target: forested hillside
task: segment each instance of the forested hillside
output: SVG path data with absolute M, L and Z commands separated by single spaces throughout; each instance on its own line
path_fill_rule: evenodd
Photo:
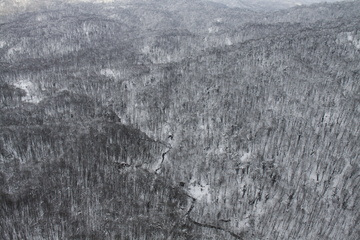
M 343 239 L 356 240 L 360 238 L 360 90 L 360 2 L 350 2 L 304 6 L 266 13 L 248 8 L 230 8 L 218 3 L 202 1 L 140 1 L 106 3 L 66 3 L 45 6 L 1 17 L 0 33 L 0 239 L 275 239 Z

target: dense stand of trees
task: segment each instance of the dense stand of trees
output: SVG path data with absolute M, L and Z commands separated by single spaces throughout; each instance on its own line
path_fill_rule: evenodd
M 180 188 L 172 187 L 166 179 L 153 173 L 150 168 L 167 148 L 164 144 L 154 141 L 139 131 L 114 122 L 95 120 L 72 122 L 62 121 L 56 124 L 38 124 L 22 126 L 2 126 L 0 137 L 1 196 L 0 198 L 2 218 L 0 236 L 5 239 L 97 239 L 101 238 L 114 239 L 144 239 L 149 237 L 160 239 L 171 235 L 178 239 L 187 239 L 188 232 L 181 231 L 192 227 L 183 216 L 189 206 L 189 199 Z
M 213 236 L 219 238 L 274 239 L 359 239 L 359 185 L 360 88 L 359 77 L 360 47 L 358 2 L 297 8 L 289 10 L 295 17 L 288 19 L 287 11 L 268 14 L 266 20 L 249 17 L 250 13 L 222 8 L 214 14 L 214 5 L 168 4 L 160 9 L 147 5 L 131 5 L 130 10 L 112 4 L 110 8 L 85 4 L 69 9 L 24 14 L 0 26 L 0 104 L 0 149 L 1 209 L 0 234 L 4 239 L 47 238 L 74 239 L 209 239 Z M 202 16 L 195 10 L 205 6 Z M 203 193 L 198 196 L 194 188 Z

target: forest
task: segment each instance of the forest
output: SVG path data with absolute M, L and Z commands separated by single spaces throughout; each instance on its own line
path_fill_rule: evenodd
M 360 238 L 360 105 L 360 2 L 356 1 L 307 5 L 273 11 L 257 11 L 247 8 L 233 8 L 217 3 L 202 0 L 156 1 L 137 0 L 102 3 L 77 2 L 34 6 L 26 11 L 0 11 L 0 238 L 7 240 L 40 239 L 107 239 L 111 240 L 134 239 L 242 239 L 246 240 L 283 239 L 356 240 Z

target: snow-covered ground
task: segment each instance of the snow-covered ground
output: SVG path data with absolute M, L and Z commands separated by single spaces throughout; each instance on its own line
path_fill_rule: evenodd
M 37 94 L 36 87 L 30 80 L 21 80 L 13 84 L 18 88 L 23 89 L 26 93 L 26 95 L 22 100 L 26 102 L 34 103 L 38 103 L 43 99 Z
M 191 196 L 199 200 L 211 201 L 210 192 L 210 186 L 207 184 L 202 182 L 200 183 L 194 180 L 192 180 L 189 185 L 188 190 Z

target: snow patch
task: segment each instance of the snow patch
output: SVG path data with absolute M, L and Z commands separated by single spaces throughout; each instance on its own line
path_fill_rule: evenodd
M 360 49 L 360 39 L 355 45 L 356 48 L 359 49 Z
M 209 27 L 208 30 L 209 33 L 217 33 L 219 30 L 219 28 L 217 27 Z
M 329 124 L 331 119 L 331 117 L 330 113 L 325 113 L 323 117 L 323 123 L 325 123 Z
M 104 69 L 102 69 L 100 70 L 100 74 L 101 74 L 108 77 L 115 77 L 115 73 L 112 69 L 108 68 Z
M 149 54 L 151 49 L 150 46 L 146 45 L 147 46 L 144 46 L 143 50 L 142 48 L 142 53 L 147 54 Z
M 6 42 L 4 41 L 0 41 L 0 48 L 3 48 L 6 44 Z
M 232 42 L 229 38 L 228 38 L 225 39 L 225 44 L 229 46 L 234 44 Z
M 157 172 L 161 171 L 161 166 L 163 162 L 163 159 L 161 158 L 159 158 L 151 167 L 150 169 L 154 172 L 159 173 Z
M 235 221 L 236 223 L 237 232 L 238 231 L 245 231 L 251 227 L 250 222 L 250 217 L 246 217 L 245 219 Z
M 353 45 L 356 49 L 360 49 L 360 37 L 359 35 L 354 33 L 355 32 L 344 32 L 338 35 L 337 43 L 340 44 L 344 44 L 349 43 Z
M 222 154 L 226 152 L 226 146 L 224 144 L 220 144 L 218 148 L 219 149 L 216 149 L 215 153 L 218 154 Z
M 7 51 L 7 55 L 10 57 L 16 54 L 16 53 L 20 53 L 22 51 L 22 47 L 18 46 L 20 47 L 15 47 L 11 48 Z
M 309 178 L 309 180 L 313 181 L 311 182 L 316 182 L 316 183 L 320 180 L 318 179 L 319 177 L 319 173 L 318 173 L 314 170 L 310 173 Z
M 47 16 L 45 15 L 38 15 L 37 17 L 36 15 L 36 20 L 39 21 L 43 21 L 47 20 Z
M 26 102 L 34 103 L 38 103 L 43 99 L 37 95 L 36 94 L 36 86 L 29 80 L 21 80 L 13 84 L 18 88 L 23 89 L 26 93 L 26 95 L 22 100 Z
M 240 159 L 241 162 L 245 163 L 246 162 L 250 162 L 251 160 L 250 156 L 251 158 L 251 152 L 248 152 L 244 154 Z
M 204 200 L 209 201 L 211 200 L 210 195 L 210 189 L 208 184 L 204 183 L 199 183 L 193 180 L 192 180 L 188 189 L 190 195 L 198 200 Z M 206 199 L 203 198 L 207 197 L 206 198 Z

